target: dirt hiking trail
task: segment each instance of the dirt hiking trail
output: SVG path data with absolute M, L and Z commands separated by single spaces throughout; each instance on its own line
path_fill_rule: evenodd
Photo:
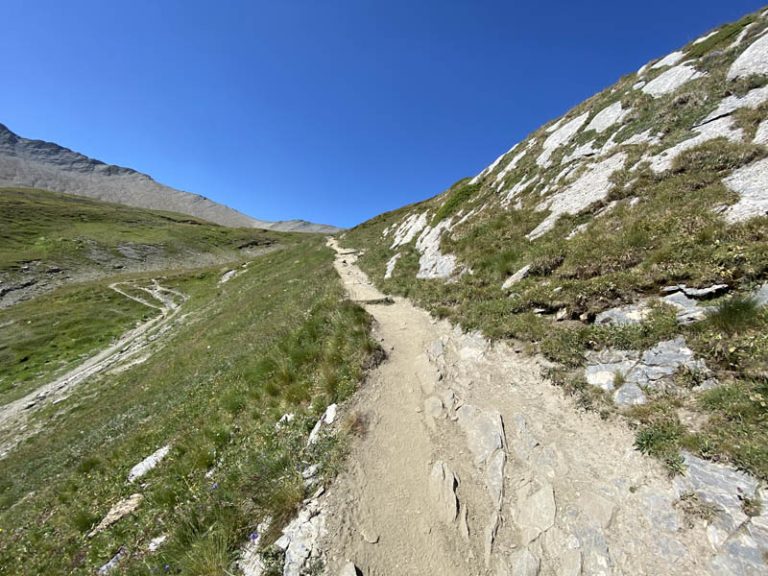
M 595 414 L 578 412 L 573 403 L 542 377 L 542 361 L 515 352 L 508 344 L 490 345 L 481 335 L 465 334 L 397 297 L 392 304 L 381 303 L 382 296 L 356 265 L 356 254 L 329 241 L 337 251 L 336 266 L 351 299 L 362 303 L 376 321 L 376 333 L 389 358 L 372 372 L 348 409 L 367 419 L 367 433 L 352 446 L 348 464 L 326 494 L 327 528 L 322 547 L 326 552 L 328 574 L 334 575 L 351 560 L 367 576 L 439 574 L 443 576 L 494 575 L 708 574 L 714 552 L 707 540 L 704 523 L 687 517 L 676 504 L 679 495 L 659 464 L 634 450 L 632 433 L 620 423 L 602 420 Z

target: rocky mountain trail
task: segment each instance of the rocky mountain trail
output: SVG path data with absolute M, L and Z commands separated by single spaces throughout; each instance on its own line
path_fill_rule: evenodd
M 146 360 L 149 348 L 185 318 L 179 315 L 182 305 L 189 298 L 181 292 L 161 285 L 154 279 L 148 286 L 126 282 L 110 283 L 109 288 L 125 297 L 156 310 L 158 314 L 125 333 L 114 343 L 86 360 L 63 375 L 20 398 L 0 407 L 0 459 L 6 456 L 16 445 L 36 432 L 36 428 L 29 423 L 29 414 L 50 403 L 56 404 L 63 401 L 73 389 L 87 379 L 110 370 L 121 370 Z
M 449 574 L 763 574 L 763 551 L 768 548 L 767 516 L 758 504 L 745 512 L 744 502 L 759 502 L 763 487 L 753 477 L 685 454 L 688 472 L 671 480 L 658 462 L 636 451 L 632 431 L 618 419 L 602 420 L 597 414 L 578 411 L 572 401 L 543 378 L 544 361 L 521 354 L 505 343 L 492 344 L 478 333 L 468 334 L 396 297 L 389 305 L 365 303 L 384 299 L 356 265 L 356 255 L 344 250 L 335 263 L 351 299 L 362 303 L 376 320 L 376 333 L 389 358 L 368 375 L 367 382 L 341 411 L 366 416 L 367 432 L 352 444 L 346 468 L 328 489 L 308 501 L 303 527 L 313 526 L 309 557 L 324 557 L 327 574 L 357 573 L 372 575 L 438 573 Z M 283 574 L 299 574 L 299 569 L 286 565 Z

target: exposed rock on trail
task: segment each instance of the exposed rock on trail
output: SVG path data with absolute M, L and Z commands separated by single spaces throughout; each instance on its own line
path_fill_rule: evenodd
M 353 444 L 347 467 L 324 496 L 325 534 L 321 539 L 329 574 L 336 574 L 351 561 L 366 575 L 419 574 L 463 575 L 500 574 L 758 574 L 760 517 L 744 528 L 727 524 L 728 512 L 718 509 L 711 524 L 686 522 L 676 504 L 687 490 L 702 491 L 702 500 L 715 489 L 705 486 L 708 477 L 722 478 L 720 502 L 730 503 L 739 498 L 739 486 L 728 482 L 728 476 L 694 472 L 672 483 L 658 463 L 633 449 L 634 435 L 621 423 L 578 412 L 570 401 L 542 378 L 539 360 L 517 354 L 506 344 L 492 345 L 478 334 L 465 334 L 443 321 L 437 322 L 402 298 L 395 298 L 392 305 L 365 304 L 377 322 L 378 335 L 390 358 L 369 374 L 368 382 L 353 399 L 350 409 L 365 412 L 370 423 L 366 436 Z M 335 262 L 353 300 L 364 302 L 383 298 L 357 267 L 353 255 L 346 254 Z M 714 544 L 710 532 L 725 524 L 729 528 Z M 362 537 L 367 531 L 381 535 L 374 544 Z

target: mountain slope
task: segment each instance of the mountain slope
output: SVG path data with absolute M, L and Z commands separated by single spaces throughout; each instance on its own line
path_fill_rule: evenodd
M 180 191 L 158 183 L 149 176 L 131 169 L 103 163 L 53 143 L 22 138 L 0 123 L 0 186 L 21 186 L 79 195 L 141 208 L 179 212 L 231 227 L 256 227 L 281 231 L 332 233 L 339 231 L 336 227 L 297 221 L 271 222 L 254 219 L 228 207 L 214 202 L 202 196 Z
M 341 236 L 345 245 L 365 250 L 359 264 L 386 291 L 408 295 L 437 314 L 496 338 L 518 338 L 553 361 L 552 378 L 580 397 L 581 402 L 608 415 L 619 411 L 638 427 L 638 446 L 664 459 L 672 471 L 681 470 L 680 448 L 734 464 L 768 480 L 764 402 L 768 373 L 768 147 L 768 11 L 722 27 L 627 76 L 511 148 L 478 175 L 459 182 L 437 197 L 376 217 Z M 654 363 L 659 356 L 676 360 L 662 369 Z
M 0 309 L 64 285 L 121 274 L 208 266 L 241 260 L 275 246 L 296 241 L 294 235 L 253 228 L 229 228 L 177 213 L 155 211 L 108 203 L 82 197 L 31 189 L 0 188 Z

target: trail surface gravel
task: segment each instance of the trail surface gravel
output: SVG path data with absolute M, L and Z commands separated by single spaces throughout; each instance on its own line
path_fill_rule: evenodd
M 676 504 L 680 497 L 660 465 L 633 449 L 633 434 L 621 422 L 601 420 L 597 414 L 578 412 L 572 401 L 543 377 L 544 361 L 518 353 L 509 344 L 491 344 L 479 334 L 466 334 L 397 297 L 389 304 L 356 265 L 356 254 L 329 241 L 337 251 L 336 266 L 351 299 L 362 303 L 376 321 L 376 333 L 389 357 L 370 376 L 347 410 L 364 416 L 368 431 L 352 446 L 348 464 L 325 496 L 327 574 L 336 575 L 350 560 L 367 576 L 439 574 L 443 576 L 509 575 L 709 574 L 714 551 L 708 542 L 704 523 L 690 520 Z

